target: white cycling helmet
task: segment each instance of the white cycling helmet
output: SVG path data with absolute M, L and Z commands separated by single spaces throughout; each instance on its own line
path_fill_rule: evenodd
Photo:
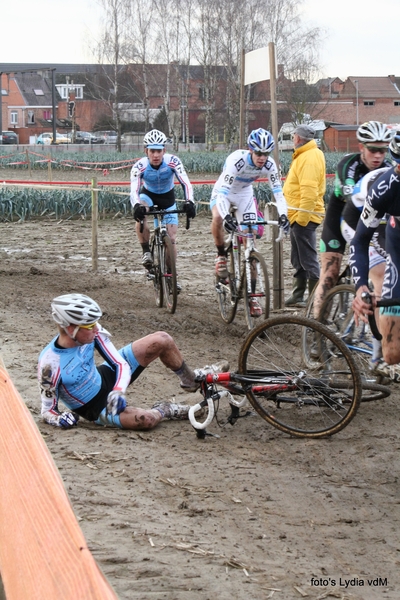
M 143 143 L 146 148 L 155 149 L 163 149 L 167 142 L 167 138 L 164 133 L 156 129 L 153 129 L 144 136 Z
M 75 325 L 79 326 L 92 324 L 98 321 L 102 317 L 102 312 L 98 304 L 92 299 L 85 295 L 77 293 L 71 293 L 54 298 L 51 304 L 53 320 L 62 327 L 66 327 L 70 325 Z
M 275 146 L 274 140 L 272 134 L 268 131 L 262 128 L 252 131 L 248 137 L 247 143 L 249 148 L 252 150 L 262 152 L 272 152 Z
M 389 144 L 392 136 L 391 130 L 384 124 L 380 122 L 376 121 L 369 121 L 364 123 L 358 128 L 357 133 L 357 138 L 361 143 L 365 144 L 370 143 L 383 142 Z
M 391 157 L 395 162 L 399 164 L 400 162 L 400 131 L 396 131 L 391 140 L 389 147 L 389 153 Z

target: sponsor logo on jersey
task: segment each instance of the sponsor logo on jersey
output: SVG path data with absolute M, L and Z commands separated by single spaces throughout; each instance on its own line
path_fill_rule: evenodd
M 340 247 L 340 241 L 336 239 L 335 239 L 328 241 L 328 246 L 331 248 L 336 249 Z
M 397 269 L 392 260 L 389 254 L 386 259 L 386 265 L 383 283 L 382 288 L 382 298 L 391 298 L 398 281 L 398 273 Z
M 244 168 L 245 164 L 245 162 L 243 158 L 242 158 L 236 162 L 235 165 L 237 171 L 239 172 Z

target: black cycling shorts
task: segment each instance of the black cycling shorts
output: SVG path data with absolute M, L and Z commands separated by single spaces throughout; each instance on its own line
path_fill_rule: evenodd
M 346 204 L 343 200 L 338 199 L 336 196 L 332 195 L 327 206 L 320 242 L 320 252 L 332 252 L 344 254 L 346 247 L 346 242 L 341 233 L 341 216 Z

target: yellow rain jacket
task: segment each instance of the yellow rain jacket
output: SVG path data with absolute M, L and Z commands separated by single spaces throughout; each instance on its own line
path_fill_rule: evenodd
M 325 158 L 323 153 L 317 146 L 315 140 L 310 140 L 305 144 L 295 149 L 293 153 L 293 157 L 289 172 L 283 187 L 283 191 L 288 207 L 288 217 L 291 225 L 296 222 L 302 226 L 306 226 L 310 221 L 318 224 L 322 222 L 325 212 L 324 201 L 323 197 L 326 189 L 326 173 Z M 297 209 L 305 209 L 305 211 L 295 210 Z

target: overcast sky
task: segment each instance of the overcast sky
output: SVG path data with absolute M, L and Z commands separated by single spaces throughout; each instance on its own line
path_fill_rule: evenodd
M 400 11 L 400 0 L 379 0 L 378 4 L 372 5 L 364 0 L 334 0 L 330 3 L 324 3 L 319 0 L 304 0 L 304 21 L 325 30 L 326 37 L 321 55 L 322 77 L 374 76 L 400 75 L 398 32 L 398 19 Z M 93 63 L 88 47 L 93 43 L 97 31 L 99 7 L 95 0 L 3 0 L 1 11 L 0 62 Z

